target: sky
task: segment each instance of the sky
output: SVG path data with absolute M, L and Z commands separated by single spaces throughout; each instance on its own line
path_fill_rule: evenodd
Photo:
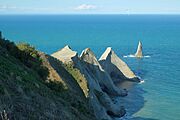
M 180 14 L 180 0 L 0 0 L 0 14 Z

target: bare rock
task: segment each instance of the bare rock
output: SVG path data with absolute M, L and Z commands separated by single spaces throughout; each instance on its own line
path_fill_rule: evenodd
M 136 82 L 140 82 L 140 80 L 131 70 L 125 62 L 118 57 L 112 49 L 111 47 L 108 47 L 104 53 L 102 55 L 99 60 L 99 62 L 103 68 L 105 70 L 106 70 L 109 75 L 110 75 L 114 82 L 119 82 L 125 80 L 133 81 Z
M 135 57 L 140 58 L 144 57 L 143 56 L 142 49 L 142 43 L 139 41 L 138 47 L 136 53 L 135 52 Z
M 70 62 L 78 56 L 76 51 L 72 51 L 70 47 L 67 45 L 65 47 L 56 52 L 51 55 L 52 56 L 58 59 L 64 63 L 64 62 L 68 63 L 66 62 Z

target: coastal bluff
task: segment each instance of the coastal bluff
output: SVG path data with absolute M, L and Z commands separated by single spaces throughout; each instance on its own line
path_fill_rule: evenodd
M 87 98 L 84 94 L 85 91 L 82 90 L 82 88 L 86 88 L 86 83 L 80 82 L 85 87 L 80 87 L 77 81 L 80 80 L 72 76 L 70 72 L 66 70 L 65 64 L 53 57 L 49 55 L 37 50 L 31 45 L 26 43 L 22 43 L 16 44 L 2 37 L 0 39 L 0 103 L 0 119 L 5 120 L 15 120 L 13 119 L 21 120 L 30 119 L 35 120 L 39 119 L 48 120 L 98 120 L 95 116 Z M 76 72 L 74 73 L 79 73 L 74 68 L 70 69 Z
M 73 68 L 78 70 L 78 74 L 83 78 L 79 84 L 81 87 L 83 89 L 85 88 L 87 90 L 83 90 L 86 96 L 88 98 L 89 102 L 93 109 L 95 115 L 98 120 L 106 119 L 107 120 L 112 120 L 114 116 L 115 117 L 119 117 L 124 116 L 126 112 L 124 107 L 119 103 L 115 103 L 112 99 L 112 96 L 119 96 L 124 97 L 128 95 L 128 94 L 127 90 L 117 87 L 115 83 L 117 82 L 121 82 L 122 80 L 126 80 L 134 82 L 139 82 L 139 80 L 135 75 L 130 69 L 125 62 L 122 61 L 114 52 L 111 48 L 107 48 L 107 49 L 98 61 L 95 55 L 91 50 L 90 48 L 86 48 L 86 49 L 82 51 L 81 55 L 79 56 L 77 52 L 73 51 L 69 46 L 65 46 L 65 47 L 54 53 L 51 56 L 64 63 L 68 65 L 73 66 Z M 82 82 L 86 83 L 86 87 L 84 87 L 83 87 Z M 117 76 L 119 77 L 114 77 Z
M 125 62 L 117 56 L 115 52 L 113 51 L 111 47 L 108 47 L 102 55 L 99 60 L 99 62 L 103 68 L 103 69 L 107 71 L 107 72 L 111 77 L 114 83 L 115 82 L 120 82 L 124 80 L 132 81 L 136 82 L 140 82 L 140 79 L 136 76 Z
M 116 98 L 125 97 L 129 94 L 126 89 L 120 87 L 115 83 L 127 80 L 133 82 L 139 82 L 134 80 L 135 74 L 129 69 L 125 63 L 117 61 L 118 64 L 108 61 L 108 57 L 105 59 L 98 60 L 94 52 L 89 48 L 84 49 L 80 55 L 75 51 L 70 48 L 70 46 L 66 46 L 51 55 L 42 52 L 35 49 L 32 45 L 25 43 L 16 44 L 2 37 L 1 35 L 0 40 L 0 86 L 0 118 L 15 119 L 21 120 L 26 119 L 49 119 L 72 120 L 112 120 L 115 118 L 120 118 L 126 114 L 126 109 L 122 105 L 122 101 L 117 101 Z M 105 53 L 113 60 L 119 60 L 118 56 L 109 48 Z M 110 69 L 110 71 L 103 65 L 101 60 L 106 61 Z M 111 74 L 112 71 L 119 75 L 118 79 Z M 109 66 L 115 66 L 119 69 L 116 71 Z M 126 65 L 126 68 L 120 68 L 125 65 Z M 113 52 L 113 55 L 109 54 Z

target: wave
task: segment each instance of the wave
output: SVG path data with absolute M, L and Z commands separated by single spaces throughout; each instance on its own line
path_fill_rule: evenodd
M 122 57 L 127 58 L 129 57 L 130 58 L 135 58 L 136 56 L 131 54 L 129 55 L 125 55 Z M 152 56 L 147 55 L 145 56 L 142 57 L 144 58 L 150 58 Z
M 135 55 L 130 55 L 132 54 L 124 56 L 123 55 L 124 58 L 131 57 L 135 57 Z
M 137 76 L 140 80 L 139 84 L 143 84 L 145 81 L 139 76 Z
M 147 56 L 143 56 L 143 57 L 148 58 L 152 57 L 148 55 Z
M 146 81 L 142 80 L 138 83 L 141 84 L 142 84 Z
M 128 113 L 126 113 L 123 117 L 119 118 L 114 118 L 114 120 L 131 120 L 133 117 Z

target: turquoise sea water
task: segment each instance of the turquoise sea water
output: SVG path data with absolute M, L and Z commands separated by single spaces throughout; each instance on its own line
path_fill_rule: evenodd
M 132 69 L 136 74 L 142 78 L 145 82 L 130 88 L 129 95 L 125 98 L 120 98 L 123 104 L 127 109 L 127 115 L 124 119 L 139 120 L 180 120 L 180 43 L 180 16 L 176 15 L 48 15 L 44 16 L 40 15 L 22 16 L 15 15 L 11 16 L 0 16 L 0 29 L 5 37 L 16 42 L 23 41 L 29 42 L 38 48 L 38 49 L 50 54 L 63 47 L 64 45 L 69 44 L 72 48 L 80 53 L 84 48 L 89 47 L 93 50 L 98 58 L 103 53 L 107 46 L 111 46 L 114 50 Z M 139 40 L 141 40 L 143 44 L 144 54 L 152 57 L 148 58 L 138 59 L 128 57 L 123 59 L 123 56 L 131 54 L 135 52 Z

